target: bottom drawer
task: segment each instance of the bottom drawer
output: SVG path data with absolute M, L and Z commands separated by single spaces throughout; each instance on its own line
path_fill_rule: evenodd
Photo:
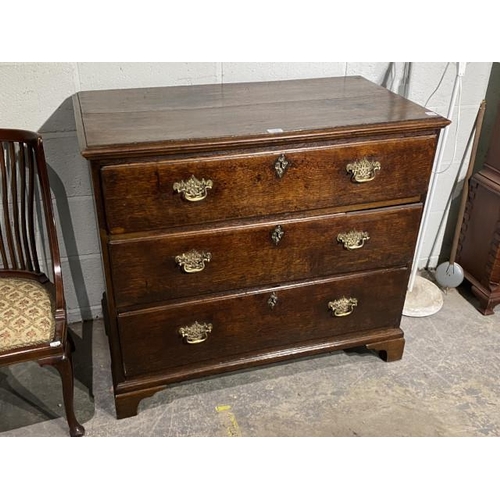
M 118 320 L 121 350 L 126 377 L 133 377 L 209 361 L 221 362 L 249 352 L 288 346 L 307 341 L 374 329 L 398 327 L 405 297 L 408 272 L 407 268 L 376 271 L 258 290 L 240 294 L 187 302 L 181 304 L 119 314 Z

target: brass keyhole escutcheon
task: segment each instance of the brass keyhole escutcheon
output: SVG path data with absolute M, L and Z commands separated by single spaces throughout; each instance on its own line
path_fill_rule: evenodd
M 285 155 L 281 154 L 278 158 L 274 164 L 274 167 L 277 177 L 281 179 L 284 175 L 287 169 L 290 165 L 290 162 L 287 160 Z
M 273 310 L 276 305 L 278 301 L 278 297 L 276 293 L 274 291 L 270 296 L 267 302 L 268 305 L 271 310 Z
M 285 233 L 281 225 L 277 225 L 274 229 L 271 234 L 271 238 L 275 245 L 278 245 L 283 237 Z

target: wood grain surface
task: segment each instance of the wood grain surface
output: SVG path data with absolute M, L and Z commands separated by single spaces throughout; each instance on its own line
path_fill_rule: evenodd
M 213 143 L 262 142 L 273 137 L 278 140 L 305 135 L 310 137 L 313 131 L 322 137 L 341 135 L 401 130 L 408 124 L 413 130 L 438 129 L 448 122 L 436 114 L 429 115 L 425 109 L 359 76 L 265 82 L 219 84 L 115 90 L 86 91 L 76 94 L 74 104 L 81 119 L 77 121 L 83 154 L 90 158 L 144 152 L 198 144 Z
M 117 307 L 121 309 L 132 306 L 243 288 L 283 283 L 303 279 L 385 267 L 406 266 L 412 257 L 421 213 L 421 205 L 413 205 L 399 208 L 364 211 L 353 214 L 341 214 L 283 221 L 277 220 L 216 230 L 197 230 L 170 235 L 147 237 L 114 241 L 110 246 L 111 271 L 116 290 L 115 295 Z M 175 261 L 175 257 L 193 250 L 200 252 L 210 252 L 211 258 L 202 271 L 190 274 L 185 272 Z M 370 235 L 363 247 L 355 250 L 347 250 L 342 243 L 337 241 L 337 236 L 352 230 L 365 231 Z M 278 225 L 284 235 L 277 245 L 272 239 L 272 233 Z
M 401 309 L 405 295 L 403 285 L 409 272 L 405 269 L 386 270 L 315 281 L 301 285 L 279 287 L 259 292 L 248 292 L 234 296 L 193 301 L 177 306 L 158 308 L 119 315 L 118 322 L 126 376 L 133 376 L 210 360 L 222 363 L 225 358 L 252 351 L 279 346 L 290 346 L 296 343 L 342 335 L 350 332 L 381 328 L 399 327 Z M 179 334 L 179 328 L 196 322 L 213 324 L 213 328 L 206 341 L 199 344 L 185 344 Z M 344 297 L 357 298 L 358 304 L 350 316 L 334 317 L 328 307 L 328 302 Z M 277 297 L 277 304 L 271 309 L 267 303 L 273 290 Z
M 395 199 L 406 197 L 420 197 L 426 190 L 436 144 L 436 136 L 424 136 L 397 140 L 370 141 L 332 147 L 283 151 L 289 165 L 281 178 L 277 176 L 274 165 L 280 154 L 262 153 L 176 161 L 157 162 L 103 167 L 101 171 L 102 186 L 108 229 L 111 234 L 144 231 L 246 217 L 294 212 L 361 203 L 390 202 Z M 197 202 L 186 201 L 173 189 L 174 183 L 190 179 L 193 174 L 199 180 L 210 180 L 214 183 L 204 200 Z M 346 169 L 348 165 L 365 158 L 379 162 L 381 167 L 371 182 L 356 183 Z

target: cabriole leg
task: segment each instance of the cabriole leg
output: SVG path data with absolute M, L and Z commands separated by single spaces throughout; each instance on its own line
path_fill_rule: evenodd
M 66 353 L 58 362 L 54 363 L 55 368 L 58 370 L 61 377 L 63 389 L 63 394 L 66 416 L 70 430 L 70 435 L 73 437 L 80 437 L 84 435 L 85 431 L 84 427 L 77 421 L 74 411 L 74 379 L 73 370 L 70 347 L 67 344 Z

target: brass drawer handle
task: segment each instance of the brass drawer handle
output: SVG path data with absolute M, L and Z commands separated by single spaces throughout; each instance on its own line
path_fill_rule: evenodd
M 179 334 L 187 344 L 198 344 L 203 342 L 208 339 L 208 334 L 212 331 L 213 325 L 210 323 L 200 323 L 196 322 L 189 326 L 179 327 Z
M 337 237 L 337 241 L 343 243 L 345 249 L 349 250 L 353 250 L 358 249 L 363 247 L 365 242 L 370 239 L 368 232 L 352 230 L 346 233 L 339 233 Z
M 200 252 L 196 250 L 192 250 L 182 254 L 175 257 L 175 262 L 187 273 L 194 273 L 202 271 L 205 267 L 205 262 L 210 262 L 212 256 L 210 252 Z
M 358 305 L 358 301 L 356 298 L 352 298 L 342 297 L 342 298 L 332 301 L 328 303 L 328 309 L 331 310 L 333 315 L 339 317 L 347 316 L 351 314 L 356 306 Z
M 200 201 L 206 198 L 208 189 L 212 189 L 213 185 L 213 181 L 204 179 L 198 180 L 193 174 L 190 179 L 186 181 L 182 181 L 174 183 L 173 187 L 174 191 L 176 191 L 181 194 L 184 199 L 191 202 L 195 202 Z
M 274 168 L 276 172 L 276 175 L 281 179 L 284 175 L 286 171 L 286 169 L 290 166 L 290 162 L 287 160 L 285 155 L 281 154 L 278 158 L 274 164 Z
M 380 170 L 381 166 L 380 162 L 368 160 L 367 158 L 363 158 L 347 165 L 346 168 L 347 172 L 352 174 L 352 179 L 354 182 L 361 183 L 369 182 L 374 180 L 376 172 Z

